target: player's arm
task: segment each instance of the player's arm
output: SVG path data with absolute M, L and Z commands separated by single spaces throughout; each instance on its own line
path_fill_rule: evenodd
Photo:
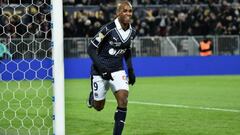
M 102 29 L 98 32 L 98 33 L 91 41 L 88 47 L 87 52 L 90 57 L 92 60 L 97 69 L 103 78 L 103 79 L 108 80 L 113 80 L 113 79 L 110 72 L 108 70 L 105 66 L 101 64 L 97 54 L 97 50 L 100 44 L 106 35 L 107 31 L 103 31 L 106 29 L 104 28 Z
M 125 53 L 124 56 L 127 66 L 128 70 L 129 84 L 133 85 L 135 83 L 136 79 L 134 71 L 132 64 L 132 55 L 131 50 L 132 49 L 128 48 Z
M 94 64 L 97 68 L 97 70 L 102 71 L 103 71 L 104 67 L 100 62 L 100 61 L 97 54 L 97 47 L 93 46 L 95 45 L 90 44 L 88 47 L 87 52 Z

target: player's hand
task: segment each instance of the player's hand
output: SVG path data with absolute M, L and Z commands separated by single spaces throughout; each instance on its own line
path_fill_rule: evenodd
M 136 81 L 136 77 L 134 73 L 134 70 L 132 69 L 128 69 L 128 74 L 129 82 L 128 83 L 132 85 L 134 85 L 135 81 Z
M 97 69 L 99 69 L 99 72 L 101 76 L 104 80 L 113 80 L 111 73 L 107 68 L 103 67 Z
M 103 72 L 101 75 L 104 80 L 113 80 L 112 75 L 111 77 L 111 72 L 105 71 L 107 72 Z

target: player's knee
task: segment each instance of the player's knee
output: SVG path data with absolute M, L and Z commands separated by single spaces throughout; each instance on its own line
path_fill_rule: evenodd
M 127 107 L 128 102 L 127 98 L 125 98 L 121 99 L 118 103 L 120 104 L 117 106 L 125 108 L 126 107 Z
M 99 111 L 103 110 L 104 106 L 96 105 L 94 106 L 95 110 Z
M 123 101 L 123 106 L 126 107 L 127 107 L 128 101 L 129 100 L 125 99 Z
M 96 108 L 95 106 L 95 110 L 99 111 L 103 110 L 103 107 L 100 108 Z
M 95 110 L 99 111 L 103 110 L 105 104 L 105 100 L 100 100 L 102 101 L 94 101 L 94 106 Z

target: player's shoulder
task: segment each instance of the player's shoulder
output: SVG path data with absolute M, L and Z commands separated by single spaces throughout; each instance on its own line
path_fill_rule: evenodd
M 114 29 L 116 26 L 114 22 L 110 22 L 108 23 L 103 26 L 102 25 L 101 32 L 105 35 Z
M 134 39 L 136 35 L 136 29 L 135 28 L 131 26 L 131 34 Z
M 132 33 L 135 35 L 136 33 L 136 29 L 135 28 L 131 26 Z

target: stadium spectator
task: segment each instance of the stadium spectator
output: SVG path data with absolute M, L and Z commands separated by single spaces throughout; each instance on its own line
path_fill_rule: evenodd
M 201 4 L 190 6 L 192 5 L 188 5 L 181 7 L 177 7 L 177 5 L 171 4 L 168 5 L 169 8 L 164 7 L 160 8 L 150 7 L 136 7 L 133 13 L 133 17 L 134 19 L 132 25 L 136 27 L 136 30 L 139 36 L 154 36 L 177 35 L 195 35 L 224 34 L 228 35 L 235 34 L 239 34 L 240 24 L 240 16 L 239 14 L 240 10 L 238 1 L 232 4 L 225 1 L 219 4 L 221 2 L 212 0 L 208 2 L 201 1 L 195 2 Z M 81 10 L 77 11 L 84 15 L 84 21 L 90 20 L 92 25 L 93 25 L 96 20 L 98 20 L 102 26 L 104 24 L 108 21 L 111 21 L 114 15 L 112 14 L 114 10 L 111 6 L 107 6 L 104 4 L 100 4 L 100 7 L 96 6 L 94 9 L 86 8 L 81 7 Z M 88 27 L 81 27 L 82 37 L 89 36 L 89 31 L 95 31 L 93 26 Z M 182 1 L 183 4 L 194 4 L 189 1 Z M 80 28 L 78 24 L 72 22 L 71 26 L 76 25 Z M 70 33 L 73 37 L 78 34 Z M 99 20 L 99 18 L 104 18 Z
M 184 5 L 182 4 L 186 5 L 203 4 L 220 4 L 226 2 L 230 3 L 239 2 L 238 0 L 227 0 L 229 1 L 223 0 L 128 0 L 133 3 L 137 3 L 137 5 L 170 5 L 174 4 L 177 5 L 181 5 L 179 4 Z M 84 5 L 99 5 L 101 3 L 109 4 L 110 3 L 116 3 L 117 0 L 100 0 L 102 1 L 96 0 L 63 0 L 63 3 L 69 5 L 79 5 L 77 4 Z
M 208 38 L 205 37 L 201 42 L 200 40 L 199 47 L 199 52 L 200 56 L 211 56 L 213 53 L 213 46 L 212 41 Z
M 167 1 L 135 0 L 139 6 L 134 9 L 133 14 L 133 20 L 132 24 L 136 29 L 138 36 L 149 36 L 182 35 L 236 35 L 240 34 L 240 5 L 238 0 L 233 0 L 229 1 L 223 0 L 212 0 L 208 1 L 202 0 L 173 0 Z M 92 37 L 98 29 L 94 25 L 97 20 L 102 25 L 110 21 L 114 16 L 114 4 L 116 0 L 105 1 L 87 0 L 80 1 L 74 0 L 64 0 L 64 4 L 71 5 L 95 5 L 89 7 L 81 6 L 77 6 L 73 9 L 71 6 L 65 7 L 64 22 L 64 37 Z M 21 16 L 21 12 L 26 12 L 20 8 L 16 8 L 16 13 L 20 13 L 19 15 L 23 24 L 28 25 L 33 21 L 39 24 L 42 22 L 46 21 L 50 22 L 50 7 L 46 4 L 41 4 L 41 0 L 36 2 L 33 2 L 39 6 L 32 5 L 28 7 L 27 12 L 24 16 Z M 15 16 L 11 10 L 11 8 L 5 8 L 7 9 L 1 10 L 2 14 L 0 17 L 0 22 L 3 27 L 8 19 L 16 23 L 20 20 L 16 17 L 10 17 Z M 15 31 L 10 28 L 10 26 L 0 28 L 0 31 L 4 29 L 5 33 L 13 34 Z M 37 31 L 38 27 L 31 27 L 31 29 L 37 29 L 28 31 Z M 16 0 L 10 3 L 16 4 L 20 2 Z M 1 4 L 3 5 L 7 1 L 3 0 Z M 44 37 L 44 34 L 41 34 L 37 37 Z M 49 27 L 39 29 L 45 29 L 45 33 Z M 21 3 L 27 3 L 30 1 L 28 0 Z M 37 13 L 38 9 L 40 10 L 41 14 Z M 39 27 L 44 27 L 47 25 L 42 25 Z M 148 6 L 148 5 L 156 4 L 153 6 Z M 146 6 L 142 6 L 143 2 Z
M 117 11 L 116 18 L 112 21 L 102 27 L 94 38 L 92 39 L 88 48 L 88 53 L 93 62 L 91 70 L 91 79 L 92 89 L 89 95 L 88 103 L 88 107 L 94 107 L 97 111 L 101 111 L 104 107 L 106 94 L 110 86 L 117 101 L 117 106 L 114 117 L 115 122 L 114 126 L 113 135 L 121 135 L 123 130 L 127 112 L 128 94 L 129 88 L 128 84 L 134 85 L 135 81 L 135 76 L 132 65 L 131 58 L 131 47 L 130 49 L 131 42 L 134 38 L 136 33 L 134 29 L 131 25 L 131 19 L 133 10 L 131 4 L 127 1 L 121 1 L 117 6 Z M 128 81 L 125 73 L 123 65 L 123 59 L 125 59 L 127 65 L 128 71 Z

